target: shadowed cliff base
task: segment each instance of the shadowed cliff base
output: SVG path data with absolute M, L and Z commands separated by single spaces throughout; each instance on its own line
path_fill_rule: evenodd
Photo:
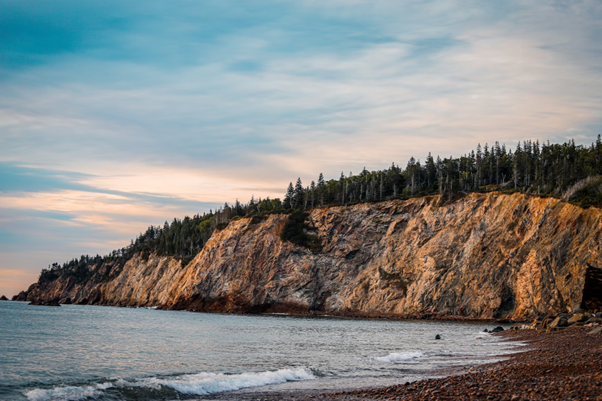
M 366 312 L 350 310 L 325 311 L 324 308 L 318 309 L 309 309 L 306 305 L 287 303 L 277 303 L 253 305 L 248 304 L 245 298 L 239 297 L 223 297 L 215 299 L 200 298 L 199 296 L 193 296 L 192 298 L 180 299 L 172 305 L 168 306 L 162 305 L 156 309 L 171 310 L 184 310 L 193 312 L 216 313 L 253 314 L 283 314 L 301 316 L 313 316 L 350 318 L 381 319 L 404 320 L 402 319 L 423 320 L 475 321 L 489 320 L 487 319 L 478 319 L 454 315 L 427 314 L 425 313 L 403 314 L 397 314 L 373 312 Z
M 74 303 L 195 310 L 208 312 L 322 314 L 345 316 L 523 320 L 577 310 L 582 303 L 587 265 L 602 266 L 602 211 L 596 208 L 585 209 L 553 198 L 532 197 L 522 194 L 469 194 L 451 203 L 442 204 L 436 196 L 312 209 L 302 223 L 304 232 L 320 242 L 320 249 L 297 245 L 281 238 L 289 215 L 271 215 L 261 219 L 241 218 L 214 232 L 198 255 L 188 264 L 169 256 L 135 254 L 126 261 L 88 266 L 86 271 L 58 270 L 52 280 L 41 280 L 16 298 L 22 300 L 70 300 Z

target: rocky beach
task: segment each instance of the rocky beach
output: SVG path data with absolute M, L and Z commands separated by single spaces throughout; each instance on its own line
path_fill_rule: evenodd
M 547 400 L 553 401 L 566 400 L 602 400 L 602 330 L 589 327 L 575 326 L 562 330 L 507 330 L 493 335 L 504 337 L 507 341 L 518 341 L 526 343 L 519 352 L 502 361 L 476 367 L 467 366 L 460 371 L 440 371 L 441 378 L 427 379 L 395 386 L 329 393 L 317 391 L 223 394 L 209 398 L 221 400 L 268 401 L 284 399 L 292 400 L 341 401 L 380 400 L 420 401 L 425 400 L 487 400 L 510 401 Z
M 272 398 L 335 400 L 493 400 L 506 401 L 539 400 L 602 400 L 602 326 L 584 326 L 574 325 L 563 329 L 530 329 L 508 330 L 495 334 L 508 340 L 524 342 L 523 350 L 513 355 L 507 360 L 474 368 L 468 367 L 460 372 L 440 372 L 447 377 L 433 379 L 428 379 L 391 387 L 332 393 L 294 394 L 290 395 L 280 394 Z

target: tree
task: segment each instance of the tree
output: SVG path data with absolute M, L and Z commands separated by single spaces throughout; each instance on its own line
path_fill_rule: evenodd
M 284 202 L 287 207 L 292 209 L 294 208 L 295 194 L 295 190 L 293 186 L 292 182 L 290 182 L 284 199 Z
M 294 207 L 297 208 L 301 208 L 303 207 L 304 195 L 304 190 L 301 179 L 299 177 L 296 182 L 294 190 Z
M 319 174 L 319 175 L 317 187 L 320 200 L 320 206 L 323 206 L 324 204 L 324 197 L 325 185 L 325 181 L 322 173 Z

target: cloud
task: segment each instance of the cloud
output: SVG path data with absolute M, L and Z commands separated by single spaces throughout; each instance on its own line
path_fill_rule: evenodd
M 146 224 L 207 210 L 227 200 L 282 196 L 288 183 L 300 176 L 306 184 L 323 172 L 326 177 L 389 166 L 392 161 L 402 165 L 412 156 L 422 159 L 430 152 L 444 156 L 463 154 L 480 144 L 498 140 L 513 148 L 518 140 L 533 139 L 562 141 L 571 138 L 588 145 L 602 128 L 602 51 L 600 47 L 602 7 L 598 1 L 386 1 L 263 1 L 250 4 L 223 0 L 172 4 L 163 2 L 67 1 L 58 5 L 35 0 L 29 2 L 5 1 L 0 3 L 0 104 L 0 202 L 10 213 L 39 222 L 22 231 L 26 236 L 40 221 L 63 230 L 66 242 L 71 229 L 86 243 L 107 244 L 112 233 L 125 241 Z M 80 231 L 89 226 L 101 229 L 95 233 Z

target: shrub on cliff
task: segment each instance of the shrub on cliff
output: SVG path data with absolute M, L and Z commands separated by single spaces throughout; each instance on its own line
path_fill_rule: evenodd
M 226 228 L 228 226 L 229 222 L 221 222 L 216 224 L 216 230 L 222 230 Z
M 591 176 L 577 182 L 565 191 L 562 197 L 563 201 L 568 201 L 581 207 L 586 208 L 593 206 L 598 206 L 602 204 L 602 176 Z
M 281 239 L 303 247 L 316 251 L 321 250 L 322 246 L 321 240 L 315 235 L 307 233 L 306 230 L 311 230 L 312 227 L 307 223 L 308 213 L 300 211 L 296 211 L 289 215 L 286 221 L 281 234 Z

